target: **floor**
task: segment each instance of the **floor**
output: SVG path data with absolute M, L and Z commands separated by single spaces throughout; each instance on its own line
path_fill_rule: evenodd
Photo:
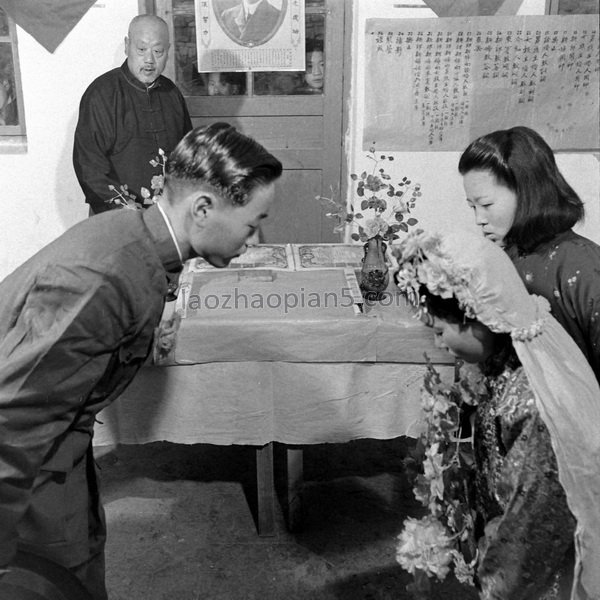
M 408 450 L 406 438 L 391 440 L 360 440 L 343 444 L 326 444 L 304 447 L 304 480 L 302 528 L 293 534 L 286 529 L 285 513 L 278 503 L 276 535 L 269 537 L 258 537 L 255 522 L 255 448 L 242 446 L 182 445 L 163 443 L 98 449 L 97 458 L 102 471 L 103 493 L 108 522 L 107 579 L 110 600 L 403 600 L 413 598 L 405 589 L 412 578 L 395 563 L 395 539 L 406 516 L 419 516 L 420 511 L 404 476 L 402 460 Z M 434 585 L 430 600 L 470 600 L 478 597 L 452 580 Z M 284 447 L 275 445 L 275 473 L 280 484 L 283 470 Z

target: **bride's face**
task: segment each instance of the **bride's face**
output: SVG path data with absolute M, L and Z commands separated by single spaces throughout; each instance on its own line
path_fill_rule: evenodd
M 494 334 L 484 325 L 478 322 L 456 323 L 435 317 L 426 324 L 433 329 L 436 347 L 445 350 L 454 356 L 470 363 L 479 363 L 484 361 L 492 354 L 494 347 Z

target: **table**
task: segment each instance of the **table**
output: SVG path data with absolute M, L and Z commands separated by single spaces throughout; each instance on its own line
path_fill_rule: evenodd
M 178 299 L 168 305 L 163 316 L 165 322 L 180 314 L 173 346 L 165 353 L 156 352 L 154 364 L 145 366 L 120 398 L 100 414 L 94 437 L 95 445 L 138 444 L 159 441 L 182 443 L 238 444 L 257 446 L 258 529 L 261 536 L 274 533 L 273 441 L 292 446 L 364 438 L 388 439 L 404 435 L 415 435 L 418 430 L 419 398 L 425 351 L 447 377 L 453 374 L 453 358 L 433 346 L 433 334 L 418 321 L 402 297 L 391 288 L 381 302 L 365 303 L 364 313 L 355 314 L 342 269 L 306 271 L 266 271 L 224 270 L 196 273 L 185 270 Z M 288 448 L 289 490 L 291 504 L 297 504 L 301 478 L 301 449 Z

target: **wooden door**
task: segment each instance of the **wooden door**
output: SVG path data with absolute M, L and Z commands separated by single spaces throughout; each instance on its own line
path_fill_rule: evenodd
M 342 124 L 345 107 L 342 101 L 345 2 L 338 0 L 305 0 L 307 48 L 322 48 L 324 56 L 324 83 L 321 89 L 307 91 L 309 86 L 304 85 L 304 73 L 257 73 L 227 74 L 217 86 L 224 95 L 209 95 L 208 74 L 198 74 L 196 68 L 194 0 L 157 0 L 156 13 L 164 18 L 170 26 L 172 43 L 168 67 L 164 73 L 175 81 L 184 95 L 195 126 L 224 120 L 257 140 L 282 161 L 284 172 L 278 183 L 276 204 L 263 230 L 263 241 L 273 243 L 340 242 L 339 234 L 333 234 L 334 221 L 326 217 L 322 205 L 315 197 L 321 195 L 341 194 L 341 174 L 343 154 Z

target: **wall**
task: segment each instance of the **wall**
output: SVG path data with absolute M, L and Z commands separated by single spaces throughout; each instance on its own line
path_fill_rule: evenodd
M 138 13 L 138 0 L 106 0 L 93 5 L 52 55 L 22 29 L 17 30 L 19 55 L 24 97 L 28 148 L 25 154 L 0 154 L 0 177 L 2 188 L 2 235 L 0 239 L 0 279 L 72 225 L 87 216 L 87 207 L 73 171 L 71 159 L 74 129 L 76 124 L 80 97 L 89 83 L 100 74 L 121 64 L 125 58 L 123 42 L 129 21 Z
M 87 85 L 98 75 L 124 61 L 123 42 L 129 20 L 137 13 L 137 0 L 105 0 L 92 7 L 52 55 L 22 30 L 18 30 L 19 52 L 25 102 L 28 147 L 27 154 L 0 154 L 0 173 L 2 188 L 2 235 L 0 239 L 0 279 L 73 224 L 87 216 L 87 208 L 73 172 L 71 160 L 72 142 L 79 100 Z M 422 184 L 423 192 L 417 214 L 422 226 L 473 228 L 471 216 L 465 205 L 461 181 L 456 171 L 459 153 L 440 152 L 436 153 L 396 153 L 394 175 L 406 175 Z M 392 8 L 394 0 L 361 0 L 354 3 L 352 56 L 356 57 L 353 67 L 350 118 L 346 143 L 349 154 L 349 168 L 351 172 L 365 169 L 364 153 L 360 148 L 362 126 L 361 107 L 364 90 L 356 83 L 364 81 L 364 63 L 360 60 L 365 18 L 370 17 L 386 17 L 401 14 L 403 18 L 433 16 L 428 8 Z M 565 176 L 583 198 L 588 212 L 586 223 L 578 230 L 600 243 L 600 188 L 597 156 L 589 154 L 560 154 L 557 159 Z M 544 0 L 525 0 L 520 11 L 542 14 Z
M 422 196 L 418 201 L 413 214 L 419 221 L 419 226 L 441 230 L 452 228 L 475 230 L 471 212 L 466 206 L 462 181 L 457 169 L 460 152 L 390 152 L 382 147 L 377 147 L 377 152 L 395 157 L 393 163 L 385 162 L 385 167 L 395 183 L 405 176 L 422 185 Z M 394 0 L 359 0 L 353 4 L 352 55 L 354 59 L 352 67 L 349 119 L 346 135 L 349 173 L 360 173 L 366 169 L 370 171 L 372 162 L 365 158 L 367 153 L 361 149 L 362 137 L 365 89 L 364 35 L 366 18 L 436 18 L 435 13 L 420 0 L 409 0 L 400 4 Z M 600 243 L 600 174 L 598 154 L 582 153 L 572 154 L 558 153 L 557 162 L 564 176 L 584 201 L 586 208 L 586 221 L 575 228 L 578 232 Z M 545 0 L 523 0 L 517 14 L 544 14 Z

